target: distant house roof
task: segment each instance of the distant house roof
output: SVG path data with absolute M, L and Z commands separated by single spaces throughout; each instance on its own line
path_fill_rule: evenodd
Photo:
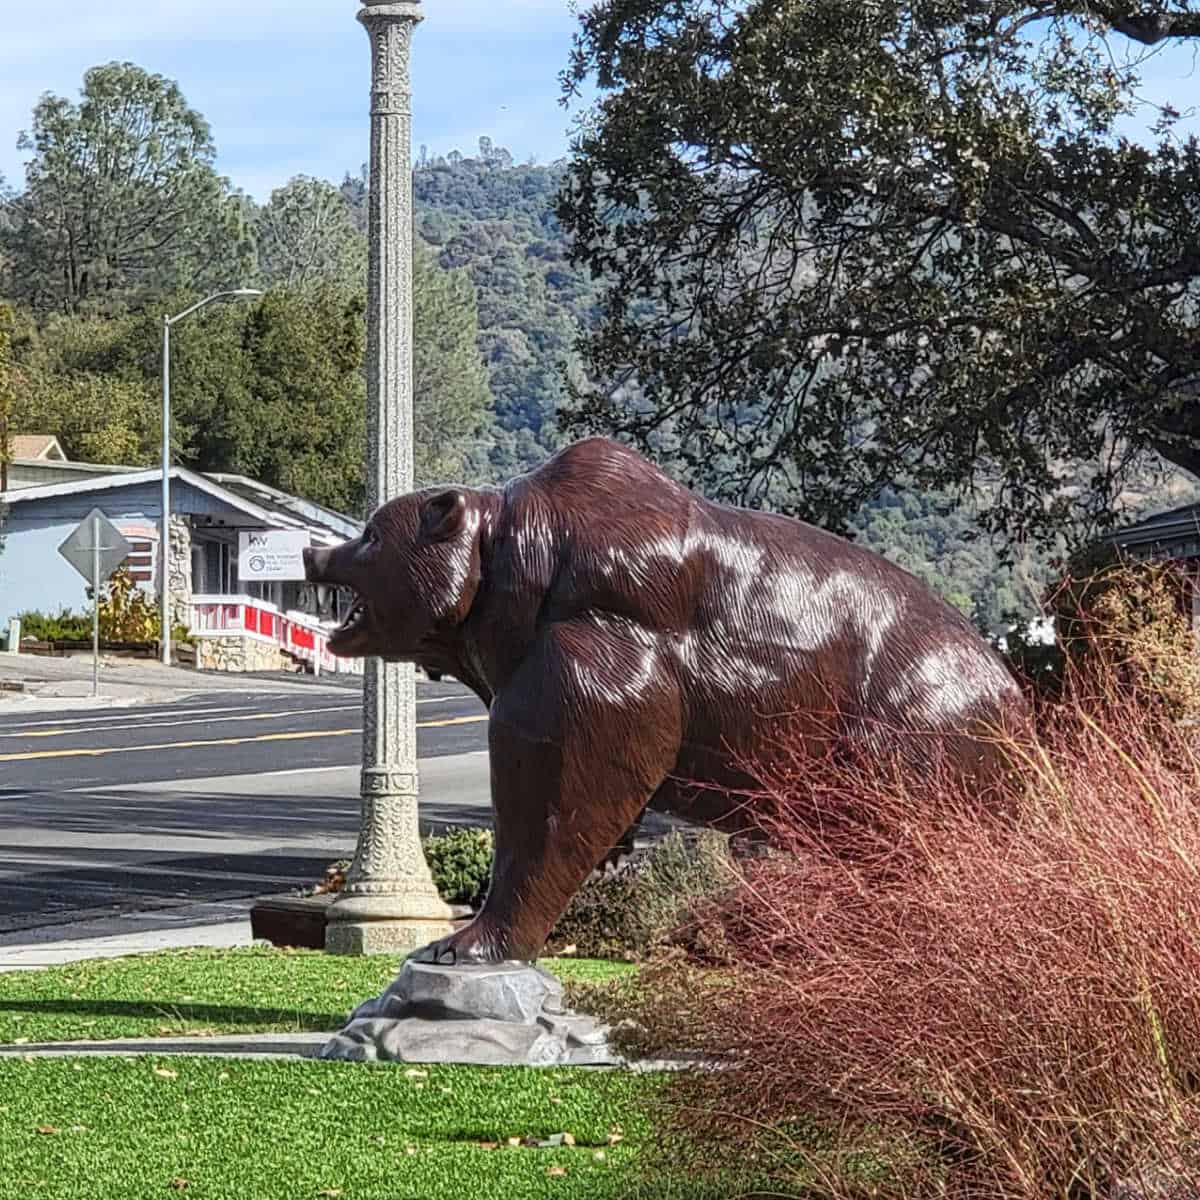
M 1179 557 L 1200 557 L 1200 505 L 1190 504 L 1146 518 L 1141 521 L 1110 532 L 1102 540 L 1107 543 L 1131 550 L 1154 551 Z
M 322 542 L 331 543 L 358 536 L 362 529 L 362 523 L 344 515 L 239 476 L 211 476 L 174 466 L 169 473 L 172 481 L 186 483 L 266 527 L 308 529 Z M 120 473 L 68 482 L 62 482 L 11 491 L 2 497 L 15 517 L 19 506 L 57 498 L 102 493 L 156 483 L 161 479 L 161 470 L 129 469 Z
M 17 434 L 10 438 L 10 455 L 13 460 L 34 461 L 40 460 L 65 462 L 67 457 L 56 436 L 41 434 Z

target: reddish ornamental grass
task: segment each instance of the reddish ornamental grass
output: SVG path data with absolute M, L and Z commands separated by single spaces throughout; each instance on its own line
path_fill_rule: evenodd
M 863 762 L 814 770 L 811 761 L 785 755 L 762 783 L 773 813 L 764 823 L 778 854 L 749 863 L 731 895 L 703 913 L 709 943 L 721 946 L 737 986 L 679 990 L 680 1022 L 696 1046 L 733 1067 L 679 1081 L 675 1114 L 727 1165 L 731 1142 L 805 1194 L 841 1197 L 905 1195 L 1039 1199 L 1200 1197 L 1200 754 L 1191 735 L 1131 704 L 1096 701 L 1056 706 L 1035 749 L 1010 745 L 1019 766 L 1012 787 L 988 804 L 936 770 L 919 783 Z

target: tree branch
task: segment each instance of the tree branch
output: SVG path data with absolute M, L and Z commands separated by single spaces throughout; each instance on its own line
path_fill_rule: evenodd
M 1200 38 L 1200 13 L 1182 12 L 1126 12 L 1114 5 L 1101 4 L 1092 6 L 1093 10 L 1111 25 L 1114 30 L 1135 41 L 1150 46 L 1171 38 Z

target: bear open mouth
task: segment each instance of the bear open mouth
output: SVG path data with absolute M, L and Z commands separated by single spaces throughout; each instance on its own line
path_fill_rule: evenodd
M 334 631 L 334 636 L 344 638 L 365 630 L 369 620 L 369 614 L 367 602 L 364 598 L 356 594 L 352 605 L 348 613 Z

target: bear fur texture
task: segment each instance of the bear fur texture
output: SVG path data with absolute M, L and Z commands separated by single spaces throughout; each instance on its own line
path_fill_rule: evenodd
M 871 552 L 794 519 L 710 503 L 672 481 L 640 454 L 598 437 L 577 443 L 502 489 L 434 488 L 393 499 L 372 515 L 361 537 L 332 549 L 305 552 L 309 581 L 352 588 L 359 601 L 329 641 L 334 654 L 405 660 L 461 680 L 487 704 L 496 851 L 490 891 L 476 920 L 416 956 L 438 963 L 533 960 L 575 891 L 648 806 L 731 831 L 746 826 L 754 763 L 769 756 L 787 715 L 789 734 L 827 745 L 832 737 L 920 760 L 935 734 L 955 764 L 985 783 L 1000 759 L 982 729 L 1021 719 L 1021 692 L 996 654 L 962 617 L 912 576 Z

